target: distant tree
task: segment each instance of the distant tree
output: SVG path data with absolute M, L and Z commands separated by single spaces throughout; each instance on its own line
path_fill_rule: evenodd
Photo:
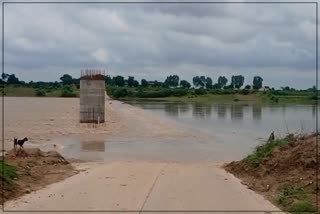
M 209 77 L 207 77 L 205 81 L 205 84 L 207 89 L 211 89 L 212 87 L 213 82 L 211 78 Z
M 180 83 L 180 87 L 187 89 L 188 89 L 192 86 L 191 85 L 188 81 L 184 80 L 181 80 Z
M 193 78 L 193 85 L 196 87 L 204 87 L 205 85 L 205 79 L 206 81 L 205 76 L 200 76 L 202 77 L 196 76 L 194 77 Z
M 154 82 L 154 87 L 161 87 L 165 84 L 156 80 Z
M 2 80 L 5 82 L 7 82 L 7 80 L 9 76 L 9 74 L 3 73 L 2 74 Z
M 140 86 L 139 85 L 139 82 L 136 80 L 133 81 L 133 86 L 136 87 Z
M 125 81 L 123 76 L 118 76 L 120 75 L 113 77 L 113 81 L 116 86 L 123 87 L 125 85 Z
M 204 76 L 200 76 L 200 79 L 202 87 L 204 87 L 206 84 L 206 77 Z
M 214 83 L 216 84 L 212 85 L 212 89 L 221 89 L 221 85 L 220 87 L 219 83 Z
M 105 77 L 105 81 L 106 85 L 110 85 L 110 86 L 114 85 L 113 80 L 110 75 L 106 75 Z
M 238 89 L 243 86 L 244 81 L 244 77 L 242 75 L 238 75 L 236 76 L 232 76 L 232 80 L 231 85 L 234 87 L 232 88 L 236 88 Z
M 8 76 L 7 83 L 10 84 L 19 84 L 19 79 L 14 75 L 16 74 L 11 74 Z
M 135 81 L 133 76 L 129 76 L 128 79 L 128 85 L 129 87 L 133 87 L 134 85 L 134 81 Z
M 263 80 L 260 76 L 255 76 L 253 79 L 253 87 L 254 89 L 258 89 L 262 88 L 262 84 Z
M 288 86 L 284 86 L 286 87 L 282 87 L 280 88 L 284 91 L 290 91 L 290 87 Z
M 72 76 L 71 76 L 68 74 L 64 74 L 61 78 L 60 76 L 60 80 L 61 80 L 63 85 L 71 85 L 73 83 L 73 79 Z
M 223 89 L 224 85 L 225 87 L 228 81 L 228 79 L 224 76 L 219 76 L 218 81 L 218 85 L 219 85 L 221 89 L 222 87 Z
M 143 79 L 141 81 L 141 86 L 144 87 L 148 87 L 148 85 L 149 85 L 147 80 Z
M 250 90 L 251 88 L 251 86 L 250 85 L 246 85 L 245 88 L 245 89 Z
M 164 83 L 164 84 L 169 87 L 177 87 L 179 84 L 179 76 L 177 75 L 170 75 L 169 77 L 168 75 Z
M 196 76 L 194 77 L 193 78 L 193 83 L 194 87 L 199 87 L 201 85 L 201 81 L 199 77 L 200 76 Z

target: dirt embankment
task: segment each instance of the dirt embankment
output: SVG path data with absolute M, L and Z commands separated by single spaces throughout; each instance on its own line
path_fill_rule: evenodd
M 44 152 L 39 149 L 35 148 L 35 149 L 10 150 L 5 157 L 5 163 L 15 168 L 16 175 L 11 182 L 0 182 L 0 186 L 4 191 L 4 201 L 10 200 L 31 192 L 32 191 L 39 190 L 45 186 L 62 180 L 78 173 L 78 171 L 66 160 L 58 153 L 54 151 Z M 6 174 L 6 170 L 3 172 Z M 2 183 L 4 185 L 2 188 Z
M 230 163 L 225 166 L 225 169 L 238 177 L 251 189 L 261 193 L 272 202 L 282 208 L 283 210 L 293 212 L 314 211 L 316 208 L 316 195 L 317 191 L 316 184 L 316 170 L 320 168 L 320 164 L 317 161 L 316 147 L 317 148 L 315 133 L 310 135 L 302 136 L 295 136 L 291 135 L 279 141 L 279 145 L 271 149 L 271 152 L 267 153 L 269 145 L 268 142 L 257 149 L 253 154 L 256 157 L 265 153 L 265 157 L 262 158 L 260 162 L 253 164 L 250 161 L 250 156 L 240 161 L 235 161 Z

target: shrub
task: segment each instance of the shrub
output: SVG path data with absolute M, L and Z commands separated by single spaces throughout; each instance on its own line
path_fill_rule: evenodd
M 123 88 L 115 88 L 112 92 L 112 96 L 116 98 L 125 97 L 129 94 L 128 93 L 127 89 Z
M 174 96 L 179 97 L 184 96 L 188 94 L 188 90 L 186 89 L 175 89 L 173 90 L 172 91 L 172 96 Z
M 278 139 L 268 142 L 265 143 L 256 147 L 254 152 L 246 157 L 245 159 L 250 165 L 254 167 L 258 167 L 263 159 L 271 155 L 272 152 L 274 148 L 279 147 L 281 147 L 288 144 L 290 142 L 288 136 L 286 136 L 286 137 L 282 139 Z
M 0 161 L 0 177 L 6 182 L 10 184 L 11 184 L 13 179 L 17 176 L 16 169 L 14 166 L 9 165 L 3 162 L 5 161 L 1 160 Z
M 61 97 L 76 97 L 77 95 L 77 94 L 71 86 L 67 85 L 66 85 L 64 86 L 63 86 L 62 90 Z
M 205 89 L 201 88 L 197 89 L 195 89 L 195 95 L 203 95 L 207 93 L 207 91 Z
M 317 94 L 312 94 L 310 97 L 311 100 L 317 100 L 318 96 L 317 98 Z
M 41 89 L 37 88 L 39 89 L 36 89 L 36 96 L 46 96 L 46 94 L 45 90 Z
M 247 95 L 251 92 L 249 90 L 245 89 L 241 90 L 240 93 L 244 95 Z

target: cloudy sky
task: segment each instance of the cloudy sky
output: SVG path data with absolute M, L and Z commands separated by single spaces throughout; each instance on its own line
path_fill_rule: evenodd
M 253 76 L 258 75 L 263 77 L 265 85 L 277 87 L 289 85 L 293 87 L 302 88 L 310 87 L 315 84 L 315 4 L 310 4 L 5 4 L 5 73 L 14 73 L 21 79 L 27 81 L 54 81 L 59 79 L 64 73 L 68 73 L 75 77 L 79 77 L 81 68 L 105 68 L 110 76 L 119 75 L 127 76 L 132 74 L 137 79 L 158 80 L 163 81 L 167 75 L 178 74 L 180 78 L 191 81 L 193 76 L 198 75 L 210 76 L 215 83 L 220 75 L 225 75 L 229 80 L 232 75 L 242 74 L 245 78 L 245 84 L 251 84 Z

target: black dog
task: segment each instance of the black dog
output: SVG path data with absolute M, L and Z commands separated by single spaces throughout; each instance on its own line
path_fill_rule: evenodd
M 14 148 L 15 150 L 18 144 L 20 147 L 21 148 L 19 149 L 24 148 L 23 145 L 25 142 L 26 141 L 28 141 L 28 138 L 27 137 L 23 138 L 25 139 L 19 140 L 16 138 L 14 138 Z

